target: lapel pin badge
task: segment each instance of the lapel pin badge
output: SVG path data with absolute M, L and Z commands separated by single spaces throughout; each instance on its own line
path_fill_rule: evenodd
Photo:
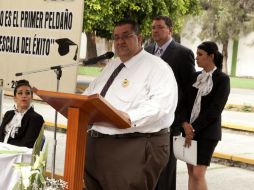
M 129 86 L 129 81 L 126 79 L 124 79 L 122 83 L 122 87 L 124 87 L 124 88 L 128 86 Z

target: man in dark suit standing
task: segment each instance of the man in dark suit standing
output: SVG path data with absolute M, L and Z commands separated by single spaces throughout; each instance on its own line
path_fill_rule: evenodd
M 180 134 L 181 130 L 181 124 L 180 117 L 181 119 L 180 111 L 182 103 L 183 96 L 187 85 L 190 80 L 195 72 L 195 66 L 194 55 L 192 51 L 176 42 L 172 37 L 173 30 L 172 27 L 172 22 L 170 18 L 166 16 L 158 16 L 153 19 L 152 26 L 152 37 L 155 42 L 144 49 L 150 53 L 159 56 L 166 62 L 170 65 L 174 73 L 178 86 L 178 103 L 177 108 L 175 114 L 175 118 L 174 122 L 170 128 L 170 155 L 168 163 L 166 167 L 161 174 L 156 189 L 159 190 L 176 190 L 176 159 L 173 153 L 173 136 Z

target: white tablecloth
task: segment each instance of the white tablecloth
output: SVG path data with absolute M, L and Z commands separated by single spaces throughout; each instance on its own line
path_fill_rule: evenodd
M 20 176 L 20 172 L 16 169 L 15 170 L 14 165 L 15 163 L 24 162 L 30 163 L 31 161 L 32 149 L 31 149 L 24 147 L 20 147 L 12 145 L 1 143 L 0 144 L 0 189 L 3 190 L 12 190 L 12 189 L 17 182 Z

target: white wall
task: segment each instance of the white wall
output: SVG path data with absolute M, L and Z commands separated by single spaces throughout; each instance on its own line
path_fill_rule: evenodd
M 254 31 L 246 36 L 241 36 L 239 42 L 238 52 L 237 65 L 237 76 L 250 76 L 254 77 Z
M 254 53 L 254 32 L 253 32 L 245 36 L 243 35 L 240 36 L 238 50 L 237 64 L 236 73 L 237 76 L 243 76 L 254 77 L 254 57 L 253 59 Z M 185 26 L 182 32 L 181 39 L 181 43 L 192 50 L 196 57 L 196 50 L 197 46 L 201 43 L 201 41 L 198 37 L 198 33 L 201 31 L 201 27 L 196 23 L 192 22 L 194 21 L 189 21 Z M 230 73 L 231 69 L 232 55 L 233 41 L 231 40 L 229 41 L 228 50 L 228 63 L 227 61 L 228 69 L 228 73 Z M 222 50 L 222 45 L 218 44 L 220 51 Z

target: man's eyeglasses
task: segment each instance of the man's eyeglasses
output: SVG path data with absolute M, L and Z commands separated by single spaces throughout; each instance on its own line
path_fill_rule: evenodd
M 169 27 L 163 26 L 152 26 L 152 30 L 158 29 L 161 30 Z
M 31 95 L 31 91 L 26 91 L 22 92 L 24 91 L 20 91 L 16 93 L 18 94 L 17 95 L 21 96 L 24 95 L 28 96 Z
M 135 33 L 131 33 L 129 34 L 124 34 L 121 36 L 116 35 L 112 37 L 113 40 L 117 41 L 121 40 L 120 39 L 125 41 L 126 40 L 127 40 L 134 35 L 135 35 Z

